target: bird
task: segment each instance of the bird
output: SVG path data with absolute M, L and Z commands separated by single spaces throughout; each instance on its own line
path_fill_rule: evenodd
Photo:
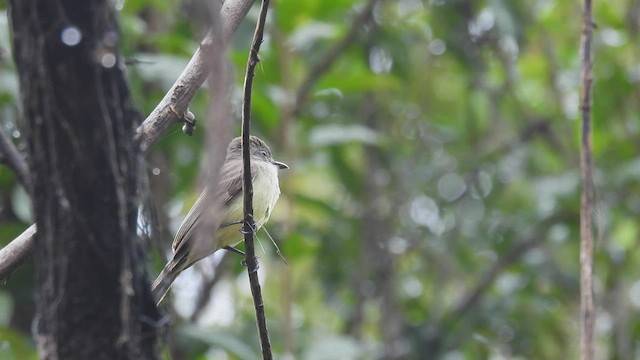
M 207 184 L 181 224 L 174 238 L 172 245 L 173 256 L 152 284 L 152 292 L 158 305 L 163 300 L 174 281 L 180 273 L 195 263 L 222 248 L 233 250 L 232 246 L 242 241 L 243 235 L 240 231 L 244 220 L 243 204 L 243 178 L 242 137 L 232 139 L 228 147 L 225 160 L 220 170 L 217 186 L 212 188 Z M 256 231 L 267 222 L 280 194 L 278 170 L 290 168 L 285 163 L 274 160 L 267 144 L 257 136 L 250 136 L 251 173 L 253 186 L 253 206 Z M 212 215 L 218 219 L 215 233 L 210 237 L 204 236 L 198 230 L 204 221 L 203 217 Z M 219 211 L 212 213 L 210 206 Z

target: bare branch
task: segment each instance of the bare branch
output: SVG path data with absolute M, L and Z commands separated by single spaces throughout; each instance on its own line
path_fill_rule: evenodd
M 182 120 L 183 115 L 187 112 L 189 104 L 197 91 L 209 75 L 211 68 L 208 64 L 208 52 L 219 50 L 215 46 L 215 30 L 212 29 L 202 41 L 200 47 L 193 56 L 175 83 L 161 101 L 137 130 L 144 153 L 154 144 L 174 125 Z M 221 11 L 224 48 L 227 44 L 254 2 L 250 0 L 226 0 L 223 5 Z
M 16 269 L 33 253 L 36 229 L 36 225 L 34 223 L 9 244 L 0 250 L 0 283 L 5 283 Z M 0 131 L 0 153 L 6 164 L 16 175 L 19 181 L 30 194 L 31 192 L 31 179 L 26 162 L 14 145 L 4 132 Z
M 263 301 L 258 276 L 258 267 L 254 245 L 254 233 L 256 225 L 253 215 L 253 189 L 250 156 L 251 93 L 256 64 L 259 62 L 258 53 L 262 42 L 269 0 L 262 0 L 259 18 L 253 38 L 248 59 L 244 87 L 242 126 L 243 183 L 244 215 L 244 223 L 243 228 L 245 248 L 245 258 L 256 315 L 256 319 L 259 333 L 263 359 L 273 359 L 267 327 Z
M 31 186 L 31 182 L 27 164 L 26 162 L 13 143 L 10 139 L 4 132 L 0 131 L 0 156 L 1 162 L 6 164 L 14 173 L 21 184 L 30 192 Z
M 539 236 L 533 236 L 516 244 L 503 255 L 499 256 L 496 262 L 486 269 L 474 287 L 470 289 L 462 295 L 456 305 L 439 321 L 434 324 L 427 324 L 425 334 L 425 342 L 429 345 L 425 348 L 429 349 L 428 358 L 434 357 L 441 351 L 444 344 L 442 335 L 444 331 L 453 331 L 445 326 L 450 319 L 456 322 L 462 319 L 479 304 L 500 274 L 502 274 L 508 267 L 517 262 L 529 251 L 539 245 L 543 238 Z M 445 344 L 449 348 L 457 345 L 453 344 Z M 460 337 L 454 337 L 454 343 Z
M 228 252 L 224 252 L 221 261 L 217 263 L 216 262 L 214 276 L 206 277 L 205 278 L 199 290 L 195 301 L 194 310 L 189 318 L 191 322 L 195 322 L 199 318 L 210 302 L 212 297 L 212 290 L 220 281 L 225 273 L 225 269 L 228 267 L 229 260 L 232 256 L 227 256 Z
M 583 17 L 583 26 L 581 50 L 582 54 L 580 83 L 581 91 L 580 107 L 582 120 L 580 158 L 582 185 L 580 220 L 580 270 L 581 324 L 581 360 L 592 360 L 594 356 L 594 337 L 595 313 L 593 279 L 593 223 L 592 225 L 594 192 L 592 151 L 591 114 L 592 60 L 592 50 L 591 46 L 592 40 L 593 22 L 592 5 L 591 0 L 584 0 Z
M 484 293 L 489 289 L 496 279 L 507 267 L 516 262 L 525 254 L 540 243 L 541 237 L 534 237 L 529 239 L 522 241 L 509 250 L 507 253 L 499 257 L 497 261 L 482 275 L 476 286 L 465 294 L 451 312 L 450 317 L 455 319 L 465 317 L 463 316 L 479 303 Z
M 19 236 L 6 246 L 0 251 L 0 283 L 4 283 L 8 280 L 10 276 L 24 261 L 29 256 L 33 253 L 36 229 L 36 225 L 34 224 L 28 228 Z
M 322 76 L 330 69 L 333 64 L 348 47 L 354 42 L 366 23 L 370 20 L 375 6 L 379 0 L 369 0 L 360 13 L 355 16 L 347 33 L 344 38 L 331 49 L 327 53 L 310 71 L 307 78 L 302 84 L 297 92 L 294 106 L 292 112 L 294 116 L 298 115 L 303 107 L 312 88 Z

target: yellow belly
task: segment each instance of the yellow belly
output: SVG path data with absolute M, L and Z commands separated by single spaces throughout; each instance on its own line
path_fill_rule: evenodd
M 280 194 L 276 168 L 270 164 L 266 166 L 261 165 L 253 185 L 253 208 L 254 218 L 256 222 L 256 231 L 268 221 L 271 212 Z M 235 245 L 243 240 L 244 236 L 240 231 L 242 225 L 237 223 L 243 221 L 243 196 L 239 196 L 228 204 L 225 212 L 225 216 L 222 220 L 221 224 L 216 233 L 218 248 Z

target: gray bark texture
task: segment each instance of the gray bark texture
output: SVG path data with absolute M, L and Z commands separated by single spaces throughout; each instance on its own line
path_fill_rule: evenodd
M 14 54 L 19 74 L 29 169 L 32 177 L 32 199 L 37 228 L 35 255 L 38 287 L 35 329 L 41 359 L 155 359 L 156 326 L 159 315 L 151 297 L 144 269 L 144 254 L 136 238 L 137 191 L 139 147 L 134 141 L 135 130 L 140 117 L 132 105 L 118 46 L 119 35 L 110 0 L 11 0 L 11 19 L 14 38 Z

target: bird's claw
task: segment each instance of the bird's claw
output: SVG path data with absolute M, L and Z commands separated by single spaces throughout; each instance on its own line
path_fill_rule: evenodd
M 250 269 L 250 272 L 257 272 L 260 267 L 258 262 L 256 260 L 255 267 L 252 269 Z M 242 259 L 244 260 L 241 260 L 241 265 L 249 267 L 248 266 L 246 259 Z

